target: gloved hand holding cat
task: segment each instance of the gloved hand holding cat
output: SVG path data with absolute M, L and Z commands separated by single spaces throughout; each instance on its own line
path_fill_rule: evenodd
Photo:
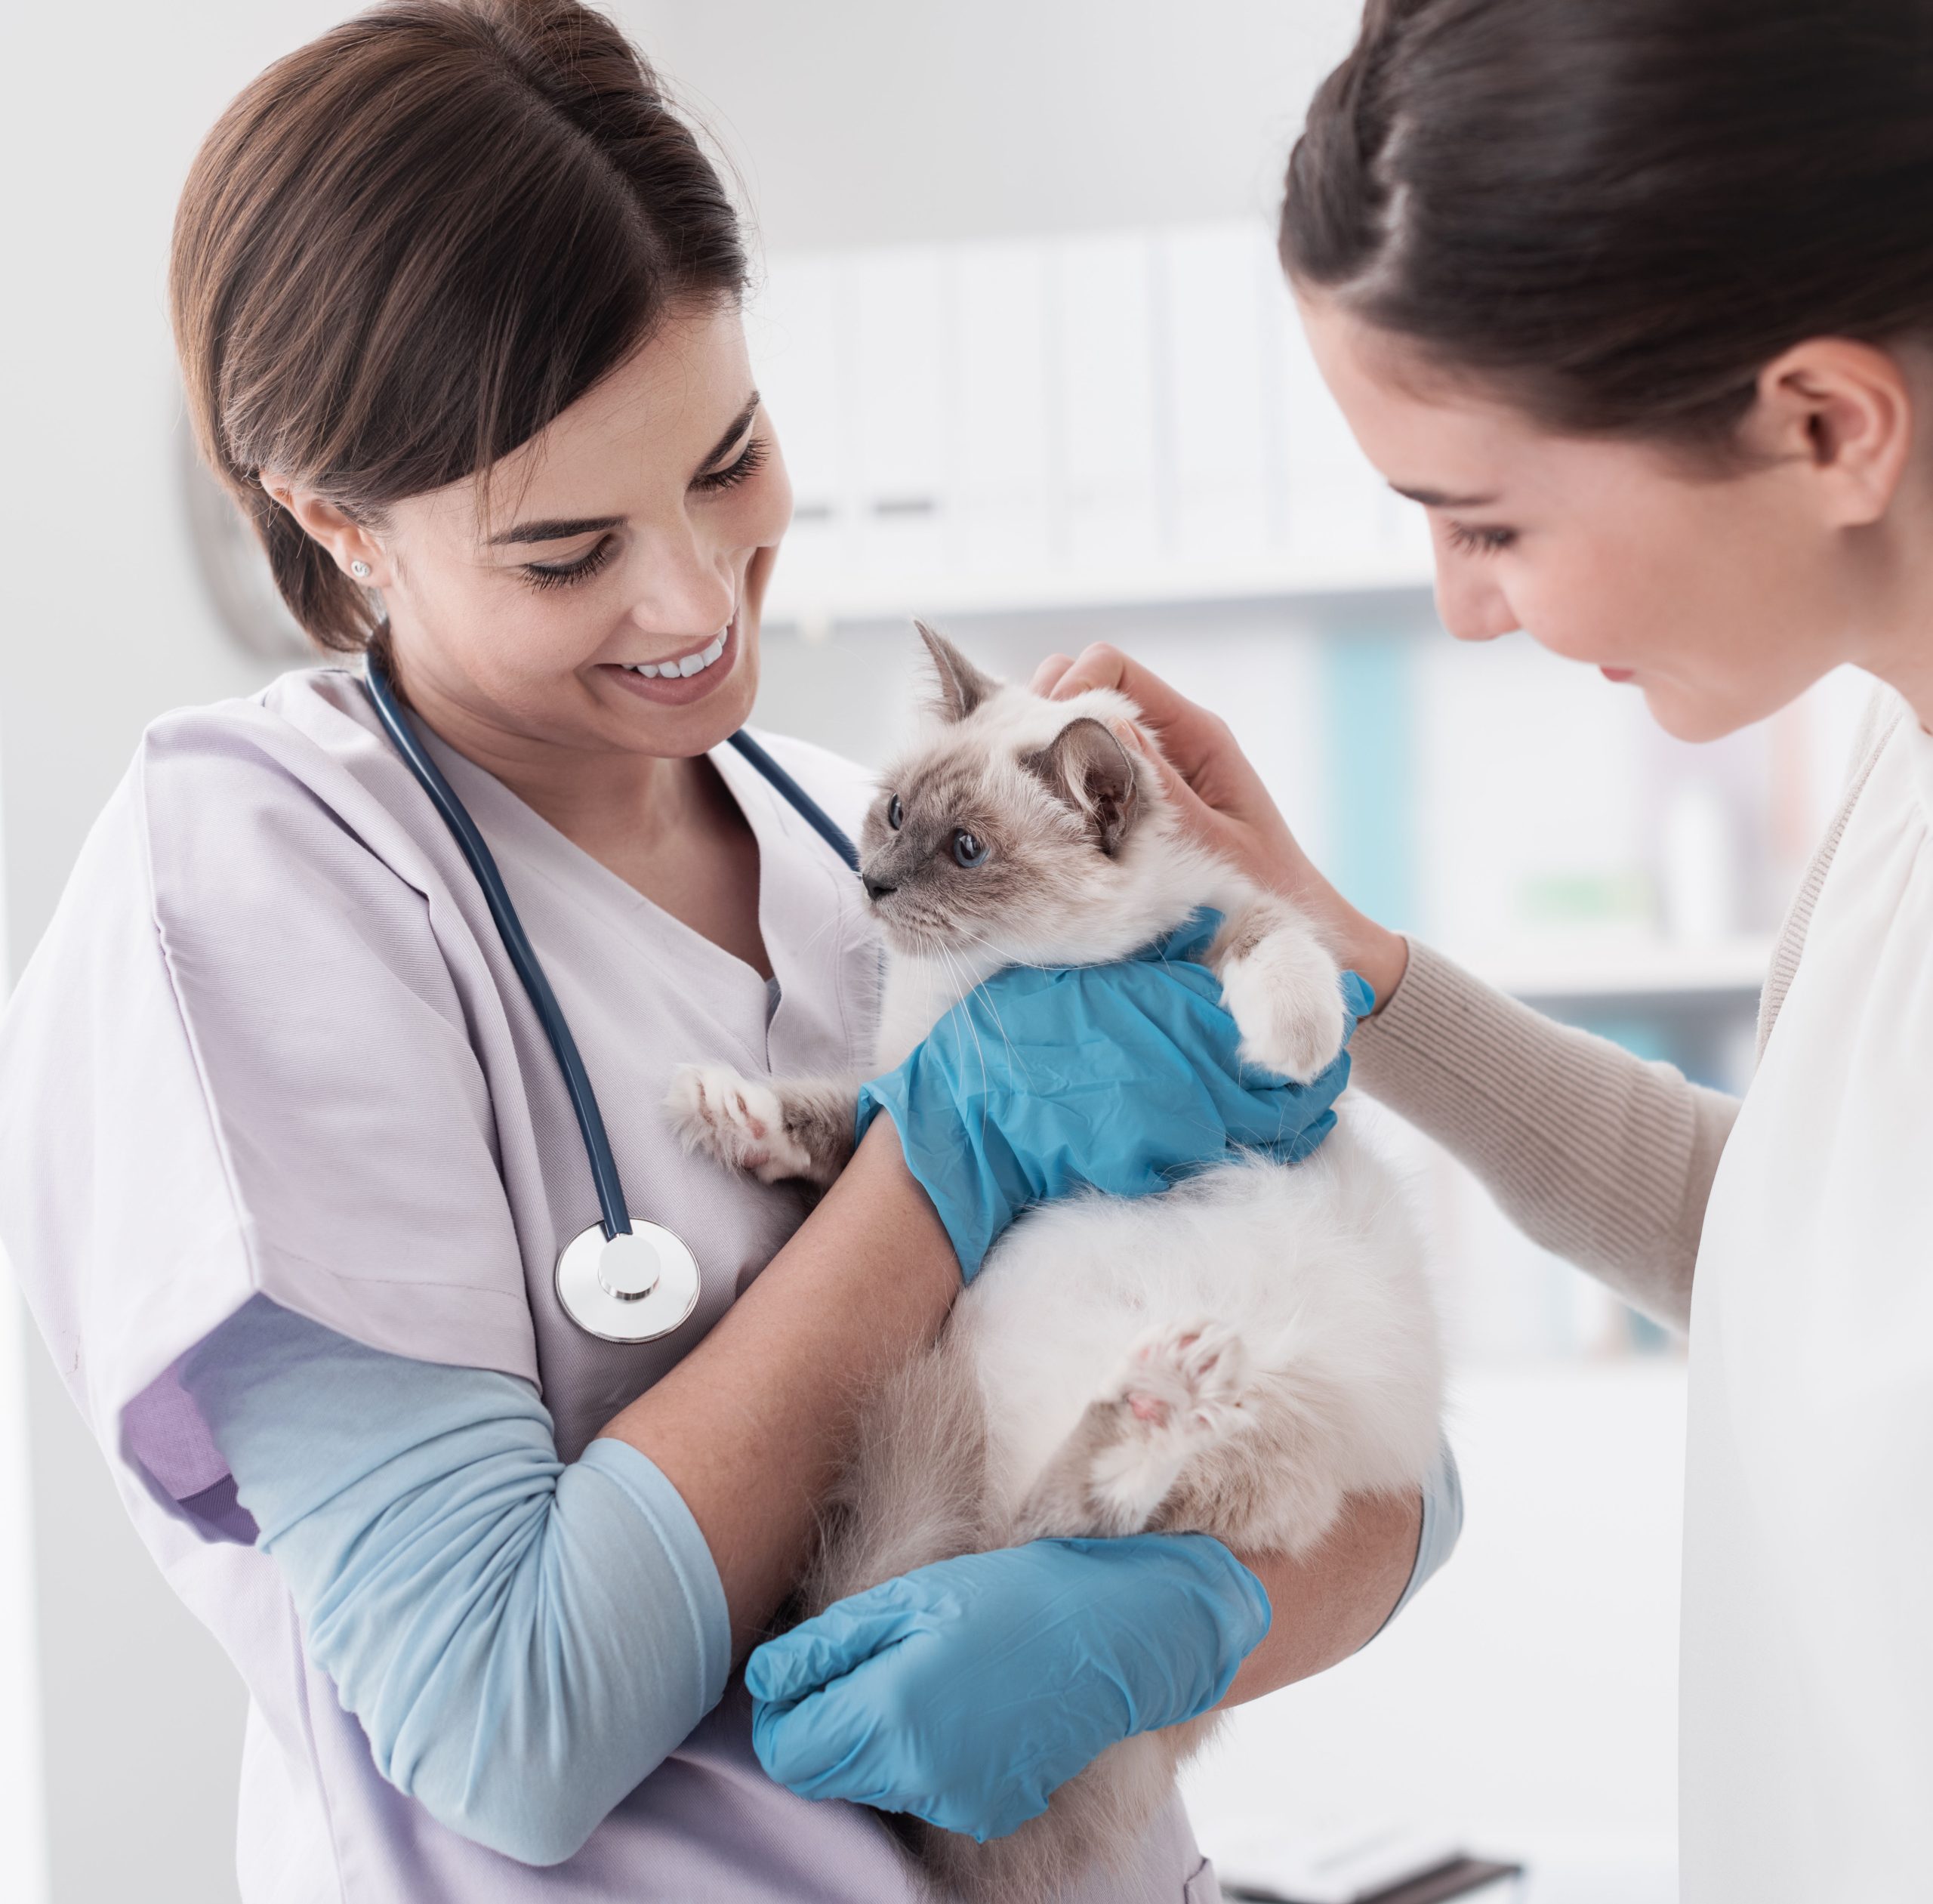
M 752 1655 L 745 1677 L 755 1700 L 754 1745 L 768 1772 L 803 1796 L 845 1798 L 904 1812 L 980 1841 L 1006 1835 L 1046 1810 L 1052 1793 L 1121 1739 L 1197 1717 L 1221 1699 L 1241 1661 L 1269 1630 L 1271 1608 L 1258 1580 L 1219 1541 L 1204 1535 L 1139 1535 L 1116 1540 L 1053 1539 L 936 1563 L 845 1600 Z M 918 1713 L 926 1723 L 908 1728 L 879 1723 L 889 1713 Z
M 994 1241 L 1022 1209 L 1088 1187 L 1124 1198 L 1158 1193 L 1197 1170 L 1248 1149 L 1292 1164 L 1309 1156 L 1335 1125 L 1332 1106 L 1349 1077 L 1346 1052 L 1306 1084 L 1293 1083 L 1241 1058 L 1239 1030 L 1203 959 L 1225 922 L 1219 912 L 1206 908 L 1127 960 L 1095 967 L 1007 967 L 984 981 L 948 1011 L 896 1069 L 860 1090 L 856 1135 L 882 1110 L 894 1120 L 909 1169 L 935 1204 L 970 1282 Z M 1362 980 L 1349 973 L 1343 977 L 1344 1038 L 1374 1003 Z

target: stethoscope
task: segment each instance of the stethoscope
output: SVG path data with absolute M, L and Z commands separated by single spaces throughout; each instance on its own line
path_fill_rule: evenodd
M 381 660 L 368 655 L 362 684 L 384 729 L 452 832 L 481 887 L 502 942 L 535 1010 L 563 1075 L 582 1139 L 601 1212 L 600 1220 L 569 1241 L 556 1260 L 554 1286 L 560 1307 L 576 1325 L 600 1339 L 625 1344 L 658 1339 L 681 1326 L 695 1308 L 701 1282 L 696 1259 L 684 1241 L 663 1224 L 631 1217 L 598 1104 L 577 1046 L 480 832 L 404 714 Z M 731 744 L 856 872 L 859 857 L 852 841 L 809 795 L 758 743 L 741 730 L 730 736 Z

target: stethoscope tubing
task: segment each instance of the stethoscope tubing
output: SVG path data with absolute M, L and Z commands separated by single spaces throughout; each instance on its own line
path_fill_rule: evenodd
M 730 736 L 730 745 L 741 755 L 837 853 L 851 872 L 859 873 L 859 857 L 853 841 L 764 748 L 742 729 Z
M 490 850 L 461 801 L 418 738 L 398 702 L 381 660 L 373 653 L 367 656 L 363 684 L 379 720 L 453 835 L 479 884 L 504 946 L 534 1008 L 563 1074 L 594 1183 L 606 1238 L 630 1233 L 631 1224 L 621 1180 L 597 1099 L 573 1036 L 523 926 Z
M 462 802 L 421 742 L 400 705 L 379 656 L 368 653 L 362 683 L 381 724 L 452 834 L 479 884 L 504 948 L 534 1008 L 563 1075 L 595 1187 L 605 1239 L 631 1233 L 633 1226 L 618 1168 L 593 1087 L 566 1018 L 523 927 L 489 847 Z M 849 870 L 857 873 L 859 858 L 852 841 L 789 773 L 759 743 L 741 730 L 730 736 L 730 743 L 837 854 Z

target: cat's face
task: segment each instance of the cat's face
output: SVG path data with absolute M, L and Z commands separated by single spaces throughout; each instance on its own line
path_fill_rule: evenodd
M 920 956 L 951 950 L 994 954 L 1000 963 L 1076 962 L 1114 952 L 1099 946 L 1134 884 L 1139 837 L 1147 832 L 1157 789 L 1103 718 L 1119 699 L 1056 705 L 982 674 L 943 638 L 920 626 L 939 674 L 941 693 L 935 731 L 890 767 L 862 832 L 861 869 L 872 906 L 894 950 Z

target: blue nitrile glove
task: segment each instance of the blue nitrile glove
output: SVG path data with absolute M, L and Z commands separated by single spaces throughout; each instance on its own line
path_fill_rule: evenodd
M 1086 1187 L 1130 1198 L 1152 1193 L 1240 1149 L 1266 1153 L 1287 1163 L 1306 1158 L 1334 1127 L 1332 1106 L 1349 1077 L 1347 1052 L 1308 1085 L 1293 1085 L 1238 1060 L 1239 1035 L 1214 977 L 1200 961 L 1222 921 L 1207 909 L 1127 961 L 1084 967 L 1010 967 L 999 972 L 949 1012 L 897 1069 L 862 1087 L 856 1123 L 860 1137 L 881 1109 L 893 1119 L 910 1171 L 925 1189 L 951 1238 L 966 1279 L 970 1280 L 994 1240 L 1023 1208 Z M 1370 987 L 1352 972 L 1344 974 L 1338 1006 L 1347 1033 L 1374 1005 Z
M 1052 1539 L 937 1562 L 845 1600 L 752 1652 L 745 1675 L 754 1700 L 754 1746 L 768 1774 L 803 1798 L 857 1801 L 985 1840 L 1004 1835 L 1045 1810 L 1052 1791 L 1121 1739 L 1195 1717 L 1216 1705 L 1270 1625 L 1271 1606 L 1259 1581 L 1219 1541 L 1204 1535 L 1144 1534 L 1116 1538 Z

